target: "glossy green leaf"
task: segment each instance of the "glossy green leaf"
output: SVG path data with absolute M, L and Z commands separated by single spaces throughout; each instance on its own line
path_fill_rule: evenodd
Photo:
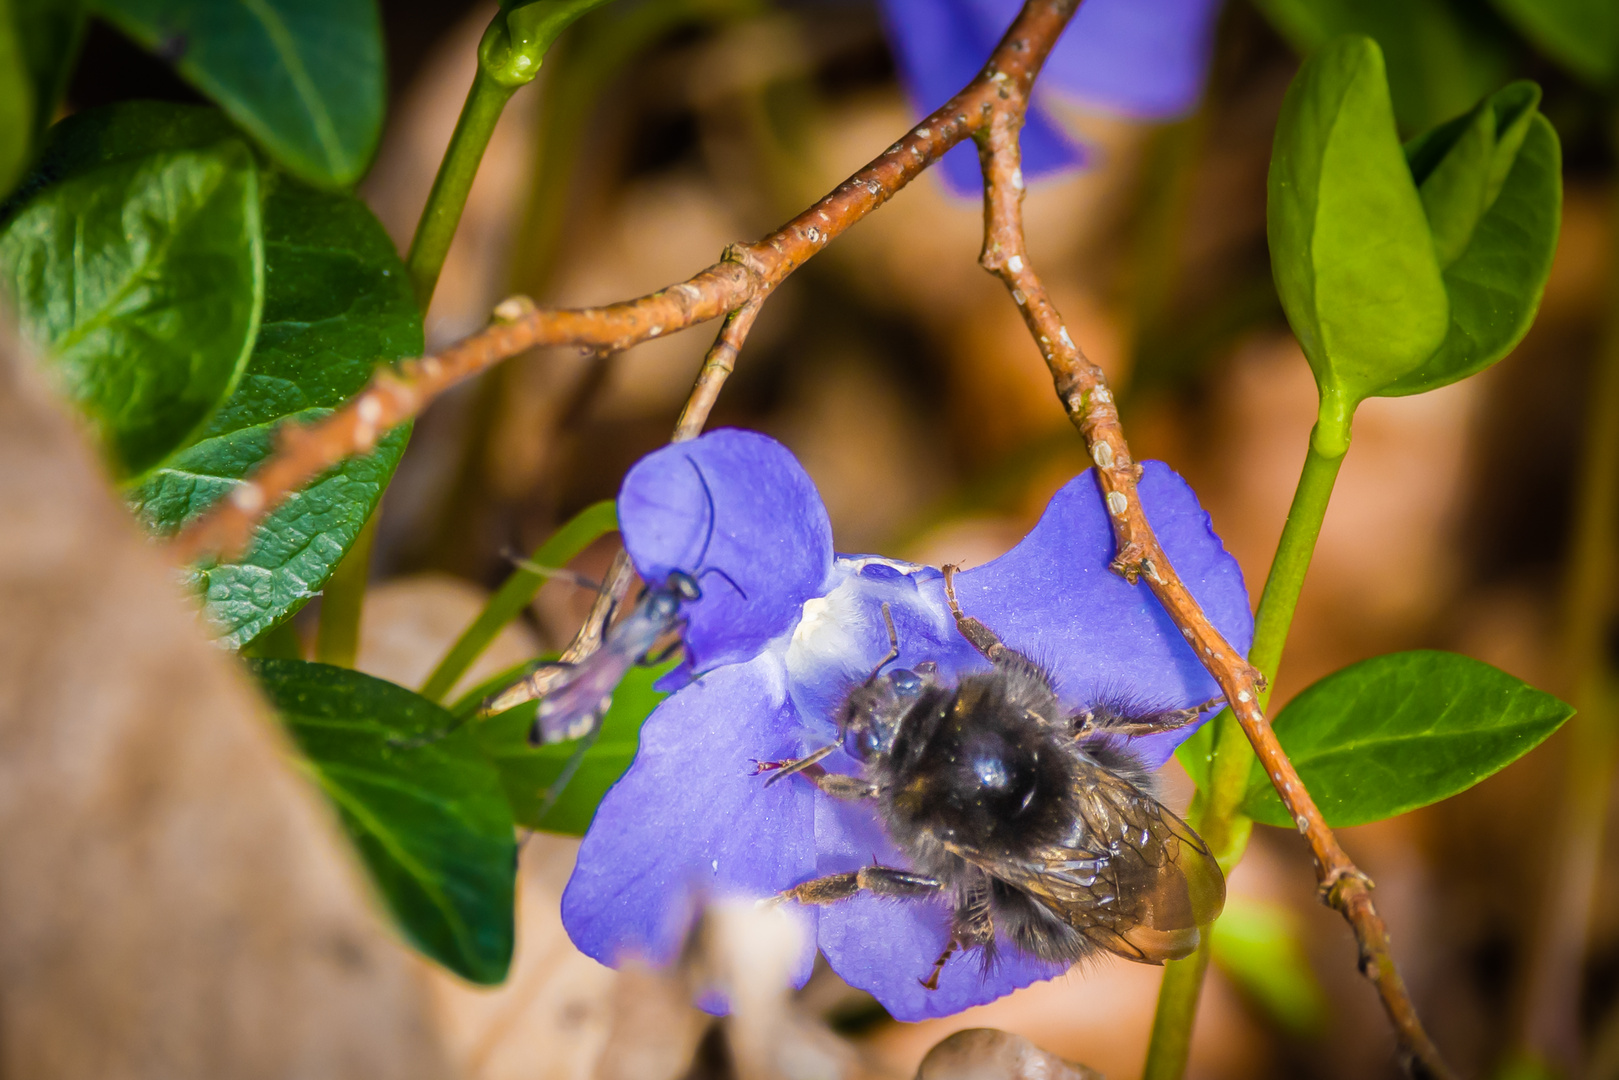
M 1202 789 L 1207 786 L 1211 764 L 1214 742 L 1215 723 L 1212 716 L 1177 747 L 1175 757 L 1197 788 Z
M 422 323 L 404 269 L 386 233 L 364 205 L 350 195 L 322 192 L 285 177 L 275 183 L 265 204 L 267 283 L 263 322 L 251 361 L 235 392 L 214 417 L 202 439 L 160 464 L 131 495 L 145 521 L 154 531 L 170 532 L 223 496 L 270 452 L 273 429 L 284 420 L 307 421 L 325 414 L 364 386 L 378 363 L 422 352 Z M 294 613 L 318 591 L 351 546 L 380 499 L 406 444 L 409 429 L 399 428 L 381 440 L 373 454 L 347 459 L 270 514 L 245 557 L 197 571 L 207 610 L 228 645 L 241 647 Z
M 179 73 L 216 101 L 280 163 L 306 180 L 327 185 L 350 185 L 364 173 L 379 140 L 385 105 L 385 75 L 380 20 L 375 0 L 93 0 L 93 8 L 149 49 L 173 61 Z
M 1295 915 L 1284 907 L 1235 893 L 1228 895 L 1223 912 L 1211 931 L 1212 957 L 1218 968 L 1283 1029 L 1296 1036 L 1308 1037 L 1321 1033 L 1328 1012 L 1325 996 L 1306 955 Z
M 1494 0 L 1495 7 L 1541 50 L 1567 69 L 1586 81 L 1599 86 L 1610 86 L 1619 80 L 1619 6 L 1608 0 Z
M 640 727 L 652 710 L 666 695 L 652 688 L 654 681 L 675 665 L 671 662 L 657 668 L 633 667 L 618 686 L 595 743 L 585 754 L 577 770 L 558 801 L 543 818 L 538 815 L 548 791 L 580 745 L 577 740 L 532 747 L 526 740 L 537 710 L 537 702 L 519 706 L 477 724 L 479 742 L 497 768 L 517 822 L 526 827 L 573 835 L 584 835 L 601 800 L 632 763 L 637 749 Z
M 499 779 L 467 728 L 454 729 L 454 719 L 446 710 L 400 686 L 347 669 L 296 660 L 254 660 L 250 665 L 355 843 L 376 886 L 407 938 L 420 950 L 471 981 L 492 985 L 505 977 L 513 951 L 516 840 Z
M 1255 5 L 1300 54 L 1309 54 L 1342 34 L 1363 34 L 1377 41 L 1385 57 L 1392 104 L 1402 130 L 1422 131 L 1465 111 L 1509 77 L 1518 51 L 1510 33 L 1472 4 L 1443 0 L 1256 0 Z
M 1574 711 L 1562 701 L 1478 660 L 1444 651 L 1413 651 L 1379 656 L 1345 668 L 1311 685 L 1274 718 L 1275 733 L 1330 826 L 1343 827 L 1384 819 L 1455 795 L 1521 757 L 1548 736 Z M 1242 810 L 1257 821 L 1289 828 L 1293 824 L 1266 776 L 1255 771 Z
M 0 234 L 0 279 L 16 301 L 24 333 L 41 348 L 65 393 L 80 406 L 120 471 L 139 473 L 191 438 L 235 386 L 255 339 L 264 288 L 258 173 L 247 145 L 228 137 L 204 148 L 160 151 L 91 168 L 37 191 L 16 211 Z
M 1443 278 L 1450 300 L 1451 323 L 1445 339 L 1433 355 L 1376 392 L 1382 396 L 1400 396 L 1437 388 L 1481 371 L 1506 356 L 1530 328 L 1548 280 L 1559 235 L 1562 193 L 1560 145 L 1555 130 L 1533 106 L 1539 95 L 1533 84 L 1515 83 L 1483 102 L 1477 111 L 1414 142 L 1407 148 L 1443 254 L 1463 244 L 1445 268 Z M 1448 140 L 1451 145 L 1440 161 L 1429 163 Z
M 1286 95 L 1277 129 L 1268 182 L 1267 228 L 1278 295 L 1321 388 L 1324 407 L 1346 417 L 1358 401 L 1416 367 L 1439 347 L 1450 325 L 1450 306 L 1421 202 L 1396 133 L 1381 54 L 1372 39 L 1353 35 L 1334 40 L 1305 62 Z

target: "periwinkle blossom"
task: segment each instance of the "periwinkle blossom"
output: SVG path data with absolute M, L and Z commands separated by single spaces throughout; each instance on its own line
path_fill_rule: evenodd
M 578 948 L 606 964 L 637 956 L 661 964 L 674 960 L 702 897 L 769 897 L 806 880 L 871 864 L 906 867 L 869 805 L 833 800 L 801 776 L 767 786 L 755 763 L 794 759 L 837 740 L 837 707 L 889 650 L 881 606 L 888 603 L 897 633 L 901 668 L 932 660 L 946 683 L 988 665 L 954 627 L 938 569 L 879 557 L 834 554 L 827 512 L 810 478 L 784 446 L 756 432 L 722 430 L 647 455 L 627 474 L 617 504 L 624 543 L 643 579 L 662 582 L 676 568 L 700 575 L 702 598 L 686 606 L 686 661 L 668 677 L 679 688 L 646 719 L 634 764 L 605 797 L 585 838 L 561 907 L 565 924 Z M 1114 538 L 1092 474 L 1086 471 L 1060 489 L 1031 533 L 1004 556 L 956 576 L 963 609 L 1052 670 L 1060 697 L 1077 708 L 1101 695 L 1187 708 L 1219 692 L 1153 595 L 1110 572 Z M 816 945 L 846 982 L 871 992 L 897 1019 L 948 1015 L 1061 972 L 1002 943 L 999 963 L 986 973 L 972 951 L 947 963 L 936 991 L 919 985 L 948 939 L 949 907 L 943 899 L 886 900 L 864 895 L 824 907 L 788 907 L 803 923 L 806 945 L 793 971 L 797 986 L 810 976 Z M 1148 462 L 1138 496 L 1169 557 L 1210 618 L 1235 647 L 1246 650 L 1253 628 L 1242 578 L 1186 483 L 1162 463 Z M 1160 767 L 1192 728 L 1134 739 L 1133 750 L 1152 768 Z M 858 763 L 840 750 L 822 763 L 834 772 L 857 773 Z
M 1035 87 L 1035 99 L 1022 134 L 1023 170 L 1030 177 L 1079 166 L 1085 162 L 1085 149 L 1070 137 L 1042 103 L 1050 93 L 1060 93 L 1085 106 L 1138 119 L 1165 119 L 1189 112 L 1199 100 L 1206 77 L 1221 0 L 1084 0 L 1047 60 Z M 905 87 L 919 115 L 929 114 L 967 84 L 981 69 L 1022 5 L 1021 0 L 880 0 L 884 19 Z M 975 193 L 982 189 L 975 149 L 967 145 L 953 148 L 941 163 L 947 182 L 960 193 Z

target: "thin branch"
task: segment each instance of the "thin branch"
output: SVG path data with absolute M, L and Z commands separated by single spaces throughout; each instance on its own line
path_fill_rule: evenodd
M 727 316 L 721 330 L 708 351 L 670 440 L 674 442 L 688 441 L 700 434 L 724 383 L 734 369 L 735 362 L 769 290 L 763 290 Z M 603 586 L 579 630 L 561 658 L 567 665 L 577 664 L 601 647 L 609 621 L 637 578 L 626 551 L 619 548 Z M 486 706 L 489 712 L 497 712 L 544 696 L 567 675 L 568 667 L 547 666 L 534 672 L 502 692 Z
M 382 433 L 415 416 L 441 392 L 496 363 L 537 346 L 574 345 L 618 350 L 728 314 L 774 287 L 853 224 L 875 210 L 952 148 L 987 124 L 994 105 L 1013 91 L 1023 100 L 1052 46 L 1077 7 L 1078 0 L 1030 0 L 973 82 L 886 151 L 794 219 L 756 243 L 729 247 L 722 261 L 683 282 L 641 298 L 597 308 L 571 309 L 539 308 L 520 298 L 503 303 L 492 326 L 441 353 L 379 372 L 367 388 L 333 414 L 308 426 L 283 429 L 273 456 L 223 500 L 183 529 L 170 544 L 177 558 L 187 562 L 212 553 L 232 558 L 246 548 L 259 521 L 294 492 L 350 454 L 368 452 Z
M 1149 525 L 1136 491 L 1141 470 L 1131 457 L 1104 373 L 1076 346 L 1029 261 L 1020 212 L 1024 190 L 1018 137 L 1026 106 L 1015 94 L 993 104 L 992 122 L 978 134 L 985 185 L 985 238 L 980 263 L 1003 280 L 1043 353 L 1068 416 L 1086 439 L 1115 534 L 1118 552 L 1110 568 L 1135 585 L 1143 578 L 1221 687 L 1267 773 L 1312 850 L 1323 900 L 1340 911 L 1351 924 L 1360 947 L 1360 970 L 1375 984 L 1409 1062 L 1423 1076 L 1446 1078 L 1452 1076 L 1422 1026 L 1390 952 L 1387 930 L 1371 902 L 1371 882 L 1344 853 L 1278 742 L 1258 703 L 1264 677 L 1221 636 L 1177 574 Z

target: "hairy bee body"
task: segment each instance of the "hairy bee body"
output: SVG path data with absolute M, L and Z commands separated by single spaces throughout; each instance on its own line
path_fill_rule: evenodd
M 859 731 L 886 712 L 893 732 L 885 752 L 870 753 L 864 764 L 879 816 L 917 873 L 941 882 L 952 901 L 956 936 L 962 945 L 983 947 L 985 963 L 993 963 L 997 931 L 1024 953 L 1051 961 L 1074 962 L 1101 948 L 1140 962 L 1158 963 L 1189 954 L 1223 903 L 1223 878 L 1199 837 L 1158 802 L 1150 777 L 1109 728 L 1142 722 L 1149 712 L 1105 704 L 1071 717 L 1058 700 L 1047 675 L 1028 658 L 1007 649 L 988 673 L 966 676 L 954 690 L 924 678 L 910 696 L 910 673 L 898 672 L 855 690 L 847 706 L 845 730 Z M 1094 733 L 1078 737 L 1086 722 Z
M 1224 905 L 1224 877 L 1207 847 L 1191 828 L 1160 803 L 1149 773 L 1127 747 L 1127 736 L 1179 728 L 1194 720 L 1202 709 L 1162 709 L 1104 700 L 1072 714 L 1062 705 L 1045 670 L 953 606 L 960 629 L 991 661 L 990 671 L 966 676 L 954 687 L 941 684 L 932 665 L 874 674 L 849 694 L 840 719 L 844 748 L 864 764 L 859 778 L 827 773 L 817 765 L 833 747 L 780 767 L 777 779 L 801 771 L 834 797 L 870 802 L 908 867 L 873 866 L 808 881 L 786 891 L 782 898 L 815 904 L 833 903 L 865 890 L 896 898 L 944 895 L 952 907 L 951 939 L 923 985 L 935 988 L 941 968 L 958 947 L 979 948 L 986 968 L 994 963 L 1001 939 L 1031 957 L 1072 964 L 1102 949 L 1134 961 L 1157 964 L 1191 954 Z

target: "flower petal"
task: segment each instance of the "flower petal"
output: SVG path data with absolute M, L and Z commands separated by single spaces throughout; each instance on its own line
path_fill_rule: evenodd
M 802 719 L 828 742 L 837 739 L 837 713 L 852 688 L 870 675 L 891 649 L 881 608 L 887 603 L 895 628 L 900 655 L 887 666 L 905 668 L 925 660 L 937 663 L 942 677 L 951 682 L 959 672 L 984 666 L 984 661 L 958 632 L 942 598 L 938 569 L 872 556 L 838 556 L 829 580 L 828 594 L 807 601 L 786 650 L 789 691 Z
M 765 643 L 792 627 L 805 600 L 819 594 L 832 560 L 830 522 L 814 484 L 790 452 L 775 440 L 754 432 L 723 428 L 691 441 L 669 445 L 643 458 L 627 473 L 617 504 L 624 544 L 644 580 L 661 585 L 675 569 L 697 577 L 703 597 L 683 607 L 689 624 L 684 638 L 693 670 L 700 672 L 753 658 Z
M 919 116 L 927 115 L 963 88 L 980 71 L 1021 5 L 1016 2 L 961 0 L 883 0 L 883 12 L 903 81 Z M 1084 150 L 1039 107 L 1030 110 L 1021 137 L 1023 172 L 1030 178 L 1083 164 Z M 977 195 L 983 188 L 975 149 L 968 143 L 948 151 L 940 166 L 948 186 L 959 195 Z
M 979 618 L 1010 646 L 1042 662 L 1055 675 L 1058 693 L 1068 702 L 1086 705 L 1101 696 L 1117 696 L 1152 706 L 1187 707 L 1215 697 L 1220 691 L 1146 584 L 1132 586 L 1107 568 L 1116 548 L 1112 529 L 1092 470 L 1087 470 L 1060 489 L 1031 533 L 1006 555 L 957 577 L 957 595 L 966 614 Z M 1147 462 L 1137 491 L 1156 534 L 1175 569 L 1211 620 L 1237 651 L 1247 653 L 1254 624 L 1240 569 L 1213 531 L 1208 517 L 1183 479 L 1161 462 Z M 1171 732 L 1132 740 L 1132 748 L 1153 768 L 1159 767 L 1196 728 L 1196 724 Z
M 1034 960 L 1003 940 L 994 969 L 984 972 L 979 951 L 959 953 L 945 964 L 936 991 L 920 986 L 948 941 L 950 910 L 945 897 L 895 900 L 862 895 L 819 909 L 819 943 L 830 965 L 849 984 L 869 992 L 897 1019 L 911 1021 L 952 1014 L 969 1007 L 991 1001 L 1021 987 L 1062 974 L 1064 965 Z M 853 804 L 816 795 L 815 824 L 819 856 L 816 875 L 844 872 L 874 863 L 909 869 L 868 804 Z M 840 753 L 825 762 L 834 771 L 854 771 L 854 761 Z
M 1180 115 L 1195 107 L 1202 95 L 1213 47 L 1220 0 L 1086 0 L 1056 45 L 1037 85 L 1064 90 L 1084 104 L 1152 120 Z M 994 9 L 1017 8 L 1016 0 L 973 0 L 977 5 Z
M 608 965 L 636 955 L 656 964 L 668 964 L 677 956 L 702 896 L 737 895 L 762 899 L 815 874 L 814 789 L 803 783 L 764 784 L 751 759 L 793 759 L 805 753 L 804 730 L 786 694 L 780 658 L 764 656 L 749 663 L 722 667 L 701 677 L 659 705 L 641 728 L 639 751 L 629 771 L 606 794 L 585 837 L 561 904 L 564 924 L 578 949 Z M 814 955 L 815 910 L 800 908 L 805 927 L 805 951 L 794 971 L 797 986 L 808 978 Z

